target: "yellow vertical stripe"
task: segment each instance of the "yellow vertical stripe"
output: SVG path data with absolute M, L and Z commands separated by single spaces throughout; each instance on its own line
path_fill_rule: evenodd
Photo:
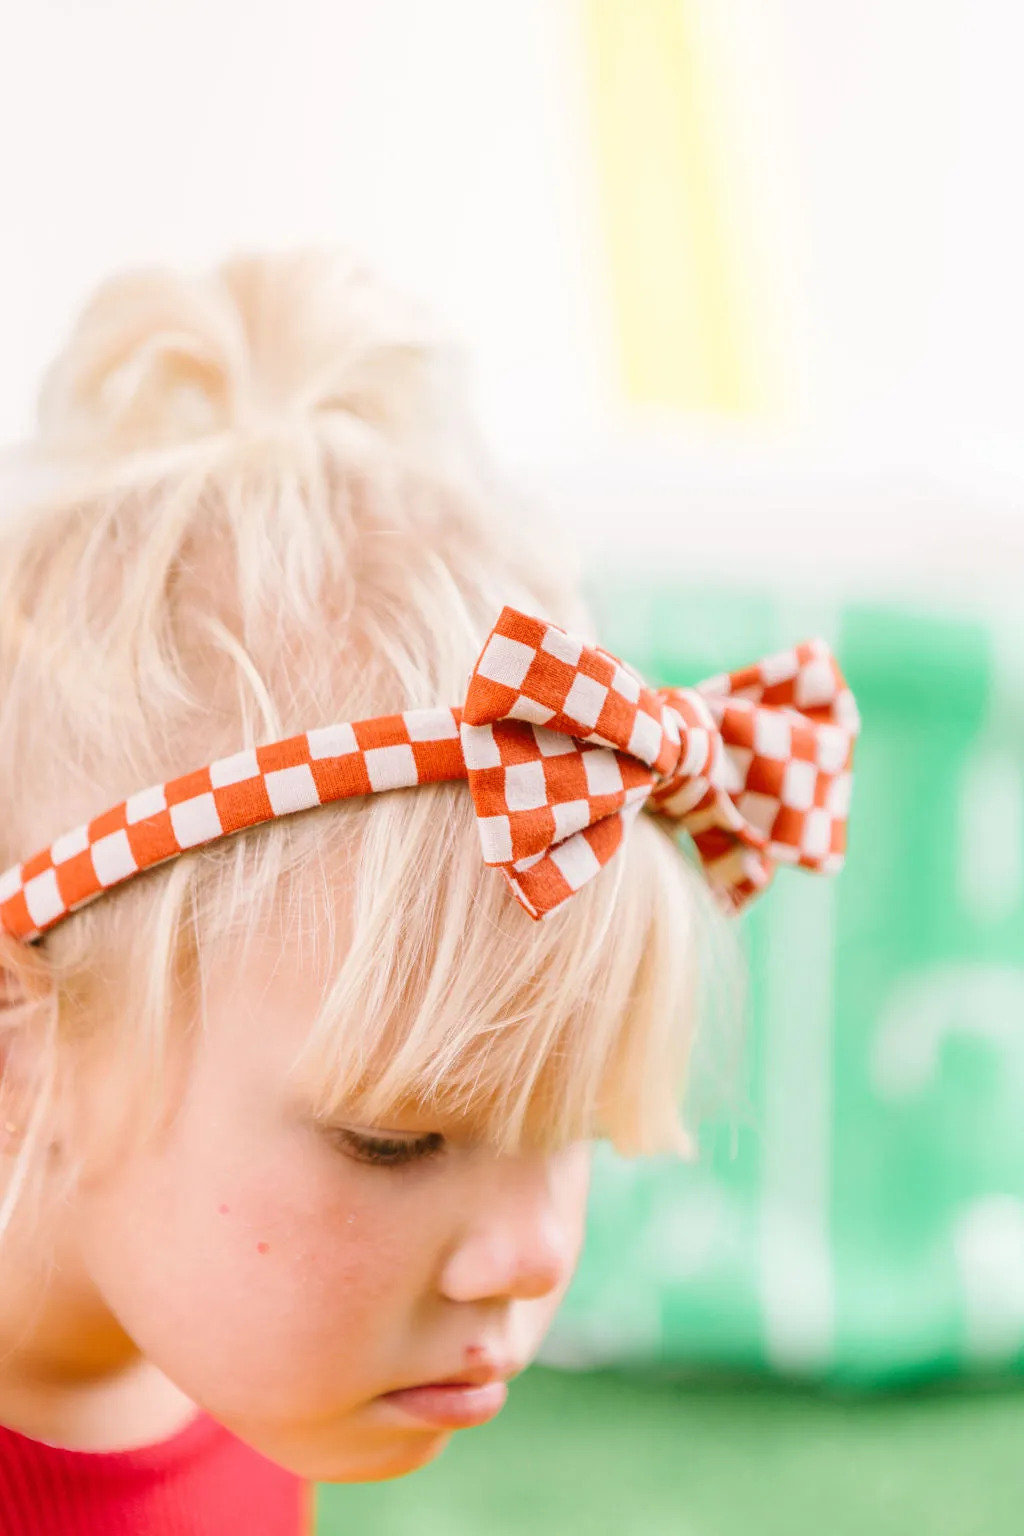
M 625 392 L 632 401 L 737 415 L 758 409 L 756 369 L 744 337 L 743 305 L 735 275 L 737 253 L 731 251 L 723 191 L 717 181 L 707 101 L 714 84 L 700 55 L 692 0 L 585 0 L 586 29 L 600 175 Z

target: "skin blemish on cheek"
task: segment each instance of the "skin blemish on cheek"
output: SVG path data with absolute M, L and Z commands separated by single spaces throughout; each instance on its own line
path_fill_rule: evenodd
M 229 1206 L 225 1204 L 220 1204 L 218 1208 L 218 1213 L 222 1216 L 226 1216 L 229 1212 Z
M 265 1254 L 269 1252 L 269 1245 L 266 1241 L 261 1241 L 256 1244 L 256 1251 L 261 1254 Z

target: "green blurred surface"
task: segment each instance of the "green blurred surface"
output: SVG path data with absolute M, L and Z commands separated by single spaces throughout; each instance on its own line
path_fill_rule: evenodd
M 1017 1536 L 1024 1528 L 1024 1395 L 1010 1392 L 904 1396 L 878 1400 L 843 1400 L 768 1388 L 689 1387 L 604 1374 L 578 1376 L 536 1369 L 515 1385 L 509 1407 L 493 1426 L 457 1437 L 442 1459 L 424 1471 L 393 1483 L 321 1490 L 319 1536 L 507 1536 L 634 1536 L 912 1536 Z
M 847 868 L 834 882 L 785 869 L 739 927 L 749 966 L 749 1016 L 734 1092 L 700 1110 L 700 1162 L 598 1160 L 586 1251 L 547 1348 L 547 1363 L 580 1367 L 674 1365 L 871 1389 L 1024 1369 L 1024 989 L 1024 612 L 912 609 L 829 598 L 814 586 L 746 591 L 713 587 L 678 572 L 645 570 L 634 577 L 614 570 L 595 596 L 602 642 L 656 682 L 688 684 L 819 634 L 833 646 L 861 707 Z M 706 1030 L 710 1058 L 720 1051 Z

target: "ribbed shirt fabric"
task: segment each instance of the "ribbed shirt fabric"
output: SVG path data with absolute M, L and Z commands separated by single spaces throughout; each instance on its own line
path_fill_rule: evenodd
M 168 1440 L 144 1448 L 112 1453 L 92 1453 L 55 1448 L 0 1427 L 0 1536 L 313 1536 L 313 1507 L 310 1486 L 258 1454 L 209 1417 L 201 1415 Z

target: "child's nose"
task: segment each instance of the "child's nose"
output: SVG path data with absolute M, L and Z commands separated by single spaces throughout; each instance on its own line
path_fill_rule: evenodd
M 576 1244 L 570 1213 L 560 1214 L 543 1167 L 519 1167 L 500 1186 L 491 1182 L 482 1193 L 481 1209 L 469 1220 L 444 1261 L 439 1280 L 439 1291 L 450 1301 L 468 1303 L 488 1301 L 540 1299 L 553 1293 L 569 1278 L 575 1256 Z

